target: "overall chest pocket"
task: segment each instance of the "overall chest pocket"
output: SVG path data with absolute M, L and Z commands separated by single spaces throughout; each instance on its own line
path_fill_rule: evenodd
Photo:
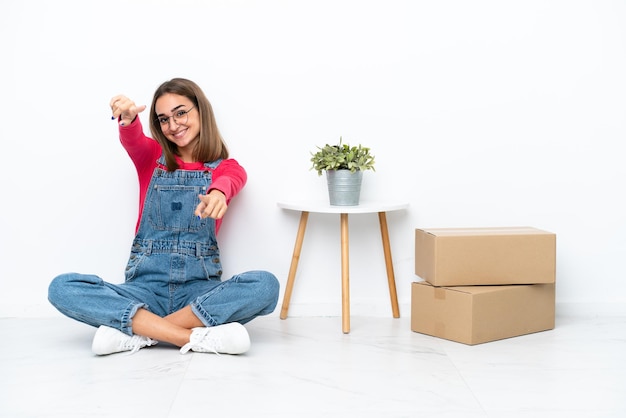
M 150 220 L 152 227 L 158 230 L 163 230 L 179 232 L 194 232 L 200 230 L 206 221 L 200 220 L 194 214 L 195 209 L 199 202 L 198 194 L 201 192 L 201 188 L 197 186 L 167 185 L 156 185 L 154 191 L 153 199 L 150 209 Z

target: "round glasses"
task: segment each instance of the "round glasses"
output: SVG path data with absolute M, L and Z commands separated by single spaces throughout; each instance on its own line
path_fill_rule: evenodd
M 185 124 L 188 119 L 188 113 L 196 106 L 192 106 L 189 110 L 177 110 L 173 115 L 169 116 L 160 116 L 156 119 L 162 127 L 170 125 L 169 124 L 170 117 L 177 125 Z

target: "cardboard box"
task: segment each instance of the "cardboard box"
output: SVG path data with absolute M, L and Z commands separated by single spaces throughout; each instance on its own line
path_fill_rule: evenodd
M 556 275 L 556 234 L 529 227 L 498 227 L 494 228 L 465 228 L 415 229 L 415 274 L 436 286 L 490 285 L 519 284 L 554 283 Z
M 412 287 L 411 316 L 411 327 L 412 331 L 471 345 L 518 336 L 531 333 L 553 329 L 555 325 L 555 284 L 483 286 L 436 287 L 426 282 L 413 282 Z

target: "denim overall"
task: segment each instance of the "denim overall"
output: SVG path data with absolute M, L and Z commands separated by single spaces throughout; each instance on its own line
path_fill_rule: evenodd
M 49 301 L 64 315 L 93 326 L 107 325 L 132 336 L 132 319 L 139 308 L 144 308 L 162 317 L 177 311 L 188 305 L 205 326 L 213 326 L 229 322 L 245 323 L 258 316 L 272 313 L 277 304 L 279 285 L 275 275 L 265 271 L 251 271 L 239 274 L 226 281 L 221 281 L 222 269 L 215 229 L 215 220 L 210 218 L 200 219 L 193 214 L 199 202 L 198 194 L 206 194 L 212 181 L 212 170 L 218 166 L 221 160 L 205 164 L 205 171 L 176 170 L 170 173 L 164 169 L 164 157 L 159 158 L 160 167 L 155 168 L 147 193 L 140 225 L 133 242 L 123 284 L 111 284 L 94 275 L 72 273 L 62 274 L 53 280 L 49 288 Z

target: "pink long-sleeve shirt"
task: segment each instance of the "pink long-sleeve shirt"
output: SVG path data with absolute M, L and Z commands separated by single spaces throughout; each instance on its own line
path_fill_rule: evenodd
M 135 232 L 138 231 L 148 187 L 154 170 L 158 166 L 157 161 L 163 152 L 157 141 L 145 135 L 140 121 L 137 117 L 129 126 L 120 126 L 120 140 L 134 164 L 137 170 L 139 185 L 139 212 Z M 212 174 L 212 183 L 207 193 L 211 190 L 216 189 L 224 193 L 227 203 L 243 188 L 247 180 L 247 174 L 242 166 L 234 159 L 227 159 L 222 161 Z M 180 170 L 205 170 L 203 162 L 186 163 L 177 157 Z M 222 219 L 217 219 L 216 224 L 216 234 L 219 230 Z

